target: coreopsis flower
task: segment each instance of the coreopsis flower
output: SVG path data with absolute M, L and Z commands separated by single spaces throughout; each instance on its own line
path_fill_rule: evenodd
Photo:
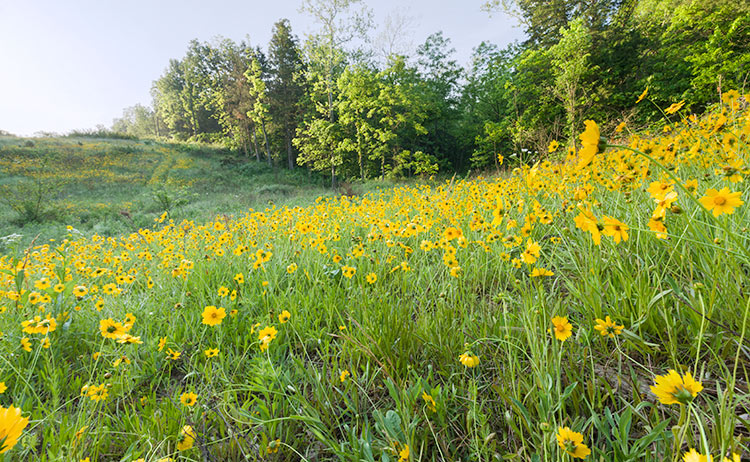
M 554 140 L 550 142 L 548 148 L 548 152 L 551 153 L 555 152 L 558 148 L 559 146 L 559 142 L 555 140 Z
M 592 120 L 586 120 L 584 123 L 586 127 L 585 131 L 579 136 L 582 144 L 582 147 L 579 152 L 579 162 L 576 168 L 580 169 L 589 165 L 599 151 L 600 135 L 600 131 L 598 125 Z
M 711 455 L 704 455 L 700 453 L 695 449 L 691 448 L 690 450 L 684 453 L 683 458 L 683 462 L 711 462 Z
M 731 192 L 726 186 L 720 190 L 712 189 L 708 189 L 705 196 L 699 199 L 700 203 L 707 209 L 712 212 L 714 216 L 718 216 L 722 214 L 733 214 L 736 207 L 738 207 L 745 203 L 740 199 L 742 192 Z
M 662 199 L 669 193 L 673 191 L 674 187 L 674 183 L 670 181 L 655 181 L 650 184 L 647 190 L 653 199 L 658 200 Z
M 544 268 L 540 268 L 538 267 L 533 269 L 530 275 L 532 277 L 542 277 L 553 276 L 554 272 L 551 271 Z
M 215 306 L 206 306 L 202 314 L 202 323 L 211 326 L 216 326 L 220 324 L 226 315 L 226 310 L 222 307 L 218 308 Z
M 377 276 L 376 274 L 371 272 L 372 273 L 367 274 L 365 280 L 366 278 L 366 282 L 370 284 L 374 284 L 377 280 Z
M 478 356 L 474 355 L 470 352 L 465 352 L 459 356 L 459 360 L 462 364 L 468 368 L 472 368 L 477 366 L 479 364 L 479 360 Z
M 126 332 L 123 324 L 119 322 L 114 321 L 112 318 L 100 320 L 100 331 L 102 336 L 106 338 L 114 339 L 118 339 Z
M 21 416 L 21 409 L 10 406 L 7 408 L 0 406 L 0 454 L 10 451 L 17 443 L 18 439 L 21 435 L 24 428 L 28 425 L 29 419 Z
M 167 352 L 167 356 L 169 360 L 175 361 L 179 359 L 181 355 L 181 352 L 168 348 Z
M 600 319 L 596 319 L 596 325 L 593 327 L 602 335 L 613 339 L 616 335 L 620 335 L 625 326 L 619 325 L 614 322 L 608 314 L 604 320 Z
M 572 331 L 573 327 L 566 317 L 555 316 L 551 320 L 553 327 L 552 331 L 556 339 L 563 341 L 567 339 L 572 335 Z
M 188 425 L 183 426 L 178 437 L 176 448 L 180 451 L 184 451 L 192 448 L 194 444 L 195 437 L 195 433 L 192 427 Z
M 74 287 L 73 291 L 73 295 L 78 298 L 82 298 L 83 297 L 88 293 L 88 289 L 84 286 L 83 285 L 79 285 Z
M 602 217 L 603 227 L 602 234 L 613 237 L 615 243 L 619 243 L 622 241 L 627 241 L 629 237 L 628 233 L 629 227 L 624 223 L 618 220 L 607 216 Z
M 580 212 L 574 219 L 577 228 L 581 229 L 590 233 L 593 241 L 595 245 L 600 245 L 601 241 L 601 231 L 599 227 L 600 226 L 596 217 L 593 213 L 590 208 L 579 205 L 578 208 Z
M 648 86 L 639 96 L 637 100 L 636 99 L 636 104 L 640 103 L 647 95 L 648 93 Z
M 402 449 L 399 452 L 399 457 L 398 461 L 401 462 L 407 462 L 409 459 L 410 454 L 410 450 L 408 445 L 404 445 Z
M 356 268 L 345 265 L 341 267 L 342 274 L 347 278 L 351 279 L 354 275 L 356 272 Z
M 21 348 L 27 352 L 31 352 L 32 351 L 31 347 L 31 343 L 29 339 L 27 337 L 23 337 L 20 342 L 21 344 Z
M 243 284 L 244 282 L 244 277 L 243 273 L 237 273 L 234 277 L 233 279 L 238 283 L 236 284 Z
M 572 431 L 569 427 L 558 427 L 557 437 L 558 445 L 569 455 L 574 458 L 585 459 L 591 452 L 587 445 L 583 444 L 583 435 L 580 433 Z
M 217 348 L 210 348 L 205 350 L 204 351 L 204 355 L 208 358 L 212 358 L 218 356 L 219 352 L 219 349 Z
M 342 370 L 339 377 L 341 383 L 345 382 L 350 375 L 351 375 L 349 371 L 347 370 Z
M 541 247 L 538 243 L 528 239 L 527 243 L 527 247 L 521 256 L 521 260 L 525 263 L 530 265 L 536 262 L 540 254 Z
M 657 397 L 662 404 L 686 404 L 692 401 L 703 388 L 702 384 L 694 379 L 689 371 L 684 376 L 680 376 L 675 370 L 669 370 L 667 374 L 655 377 L 655 384 L 649 388 Z
M 656 233 L 656 237 L 659 239 L 668 239 L 668 234 L 667 229 L 664 224 L 662 219 L 656 219 L 652 217 L 649 221 L 648 225 L 650 230 Z
M 286 270 L 288 274 L 292 274 L 296 272 L 298 268 L 298 265 L 295 263 L 291 263 L 291 264 L 287 266 Z
M 268 326 L 260 330 L 258 335 L 260 343 L 260 350 L 263 351 L 267 350 L 271 341 L 275 338 L 278 331 L 272 326 Z
M 436 403 L 433 397 L 425 392 L 423 392 L 422 397 L 429 410 L 432 412 L 436 412 Z
M 123 344 L 143 344 L 143 342 L 140 337 L 136 336 L 133 336 L 127 333 L 124 333 L 117 341 L 118 343 Z
M 226 297 L 229 293 L 229 289 L 226 287 L 223 286 L 218 289 L 217 293 L 219 297 Z
M 190 407 L 194 406 L 197 402 L 197 394 L 196 394 L 192 392 L 187 392 L 182 394 L 180 398 L 180 402 L 185 406 Z
M 281 324 L 288 322 L 291 316 L 291 314 L 289 311 L 285 310 L 281 312 L 278 317 L 280 323 L 283 323 Z
M 0 382 L 0 394 L 4 394 L 8 387 L 6 386 L 5 382 Z
M 443 236 L 446 240 L 450 241 L 454 239 L 456 239 L 463 236 L 463 231 L 459 228 L 453 227 L 449 227 L 443 232 Z
M 158 344 L 158 351 L 161 352 L 165 346 L 167 342 L 167 338 L 165 337 L 161 337 Z
M 673 114 L 677 112 L 683 107 L 685 103 L 684 101 L 679 101 L 681 102 L 671 104 L 666 110 L 665 108 L 665 113 L 669 115 Z
M 269 454 L 273 454 L 277 453 L 281 445 L 281 440 L 279 439 L 275 439 L 277 440 L 270 440 L 267 449 L 267 453 Z

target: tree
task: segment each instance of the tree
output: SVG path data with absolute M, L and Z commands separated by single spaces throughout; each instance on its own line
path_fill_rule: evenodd
M 254 123 L 261 128 L 267 157 L 268 164 L 272 165 L 272 160 L 267 132 L 266 126 L 269 120 L 269 109 L 266 85 L 263 78 L 263 74 L 260 62 L 257 56 L 251 60 L 251 64 L 245 75 L 250 84 L 249 92 L 253 103 L 247 114 Z
M 419 87 L 426 104 L 426 119 L 424 123 L 428 134 L 421 143 L 420 150 L 431 153 L 453 168 L 462 168 L 468 158 L 459 148 L 457 133 L 459 117 L 458 106 L 460 91 L 459 81 L 463 74 L 463 70 L 452 57 L 455 51 L 450 44 L 450 40 L 444 36 L 442 32 L 431 34 L 417 50 L 417 64 L 420 80 Z
M 282 133 L 284 147 L 287 152 L 288 169 L 293 169 L 297 163 L 296 154 L 292 142 L 296 128 L 300 121 L 301 111 L 301 101 L 305 94 L 305 88 L 303 82 L 305 68 L 296 39 L 291 32 L 291 27 L 288 20 L 282 19 L 275 24 L 273 35 L 270 42 L 268 55 L 270 71 L 270 79 L 268 87 L 269 108 L 271 116 L 278 124 Z
M 361 5 L 361 0 L 304 0 L 301 10 L 310 15 L 320 28 L 319 32 L 308 39 L 307 48 L 309 63 L 307 76 L 310 86 L 310 94 L 318 116 L 309 117 L 298 131 L 298 136 L 305 138 L 329 132 L 335 122 L 334 94 L 337 77 L 342 70 L 346 54 L 342 48 L 356 37 L 364 37 L 367 30 L 371 25 L 371 13 L 365 7 L 355 11 L 354 6 Z M 326 163 L 322 158 L 326 152 L 315 152 L 308 150 L 300 160 L 314 165 L 317 170 L 324 165 L 331 170 L 331 185 L 336 185 L 336 168 L 340 163 L 335 149 L 331 147 L 327 149 L 329 158 Z M 314 121 L 318 117 L 326 118 L 328 123 L 326 131 L 318 129 L 323 125 Z M 313 131 L 313 125 L 317 125 Z
M 563 104 L 565 110 L 568 127 L 569 145 L 574 143 L 577 130 L 578 114 L 587 103 L 582 93 L 585 89 L 584 79 L 592 70 L 589 65 L 591 41 L 591 35 L 581 19 L 576 19 L 570 23 L 567 28 L 562 28 L 560 32 L 561 38 L 557 43 L 548 49 L 553 67 L 554 79 L 553 93 Z

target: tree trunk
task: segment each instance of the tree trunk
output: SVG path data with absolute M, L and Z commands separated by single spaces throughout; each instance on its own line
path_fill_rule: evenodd
M 287 147 L 287 153 L 289 169 L 293 171 L 295 162 L 294 162 L 292 146 L 290 129 L 287 125 L 285 132 L 285 140 Z
M 252 140 L 257 163 L 258 162 L 260 162 L 260 155 L 257 140 L 255 127 L 253 127 L 252 130 Z
M 261 121 L 261 127 L 264 139 L 264 142 L 266 150 L 268 165 L 270 166 L 272 165 L 272 161 L 271 156 L 269 143 L 265 126 L 265 121 Z

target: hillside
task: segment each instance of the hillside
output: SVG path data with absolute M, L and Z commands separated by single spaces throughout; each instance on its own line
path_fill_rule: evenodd
M 521 166 L 503 176 L 407 185 L 351 197 L 322 197 L 304 206 L 272 206 L 203 221 L 182 219 L 140 212 L 147 226 L 113 238 L 75 235 L 0 258 L 0 368 L 1 402 L 21 407 L 24 417 L 9 418 L 21 439 L 5 460 L 165 461 L 169 460 L 364 461 L 524 460 L 702 461 L 747 453 L 749 360 L 746 345 L 750 310 L 749 163 L 750 120 L 746 100 L 734 92 L 704 118 L 680 114 L 681 103 L 665 109 L 666 126 L 650 133 L 630 133 L 626 125 L 605 144 L 593 120 L 561 160 Z M 217 195 L 232 183 L 213 184 L 230 169 L 191 153 L 140 144 L 122 144 L 132 153 L 100 157 L 111 173 L 107 188 L 118 189 L 118 177 L 142 195 L 118 194 L 118 205 L 144 198 L 149 180 L 173 178 Z M 196 211 L 213 210 L 213 203 L 193 202 Z M 125 159 L 139 159 L 148 169 L 135 169 Z M 170 169 L 158 168 L 169 157 Z
M 252 207 L 266 207 L 269 203 L 306 202 L 325 192 L 320 179 L 301 169 L 297 171 L 275 170 L 266 165 L 234 155 L 230 151 L 204 144 L 168 143 L 149 141 L 65 137 L 55 138 L 30 138 L 0 137 L 0 186 L 2 193 L 0 204 L 0 237 L 16 233 L 23 235 L 22 243 L 27 244 L 38 235 L 41 242 L 66 236 L 68 225 L 89 236 L 93 232 L 107 237 L 130 232 L 152 225 L 155 218 L 166 212 L 179 219 L 210 219 L 217 214 L 230 214 L 245 211 Z

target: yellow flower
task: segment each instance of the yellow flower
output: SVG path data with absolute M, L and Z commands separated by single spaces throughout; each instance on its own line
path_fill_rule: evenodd
M 469 352 L 465 352 L 459 356 L 459 360 L 462 364 L 468 368 L 472 368 L 477 366 L 479 364 L 479 360 L 478 356 L 476 356 Z
M 343 370 L 340 374 L 340 381 L 341 383 L 345 382 L 347 378 L 351 375 L 349 371 L 347 370 Z
M 168 360 L 169 359 L 175 361 L 179 359 L 181 355 L 181 352 L 168 348 L 167 353 Z
M 219 353 L 219 349 L 217 348 L 212 348 L 214 349 L 209 348 L 209 349 L 204 350 L 204 355 L 208 358 L 216 357 Z
M 165 337 L 161 337 L 158 344 L 158 351 L 161 352 L 165 346 L 167 341 L 167 338 Z
M 195 433 L 191 426 L 187 425 L 182 428 L 180 433 L 178 436 L 177 449 L 180 451 L 184 451 L 189 449 L 193 447 L 194 442 L 195 438 Z
M 377 280 L 377 276 L 376 274 L 371 272 L 372 273 L 367 274 L 366 278 L 366 282 L 370 284 L 374 284 Z
M 83 297 L 88 293 L 88 289 L 84 286 L 83 285 L 79 285 L 74 287 L 73 291 L 73 295 L 79 298 Z
M 583 435 L 580 433 L 572 431 L 569 427 L 558 427 L 557 437 L 558 445 L 569 455 L 574 458 L 585 459 L 590 454 L 590 450 L 583 442 Z
M 626 224 L 618 220 L 608 216 L 604 216 L 602 219 L 604 228 L 602 231 L 602 234 L 613 237 L 614 241 L 617 243 L 628 240 L 629 236 L 627 232 L 629 228 Z
M 551 153 L 555 152 L 558 148 L 559 147 L 559 143 L 555 140 L 551 141 L 548 147 L 548 152 Z
M 356 272 L 356 268 L 348 266 L 347 267 L 346 265 L 341 267 L 342 274 L 346 277 L 350 279 L 353 277 Z
M 702 384 L 694 379 L 689 371 L 682 377 L 674 370 L 669 370 L 667 374 L 655 377 L 655 385 L 650 387 L 651 391 L 655 394 L 661 403 L 669 405 L 672 404 L 686 404 L 692 401 L 703 388 Z
M 741 192 L 732 192 L 726 187 L 718 191 L 715 189 L 708 189 L 705 196 L 699 199 L 700 203 L 707 209 L 712 212 L 714 216 L 718 216 L 722 214 L 733 214 L 736 207 L 738 207 L 745 203 L 740 199 L 741 195 Z
M 226 287 L 223 286 L 218 289 L 217 293 L 219 297 L 226 297 L 229 293 L 229 289 Z
M 291 316 L 291 314 L 289 311 L 285 310 L 281 312 L 278 317 L 280 323 L 283 323 L 281 324 L 288 322 Z
M 124 327 L 122 323 L 114 321 L 112 318 L 100 320 L 100 331 L 102 336 L 106 338 L 115 339 L 119 338 L 126 332 Z
M 215 306 L 206 306 L 202 314 L 202 323 L 211 326 L 215 326 L 221 324 L 222 320 L 226 315 L 225 309 L 222 307 L 218 308 Z
M 698 453 L 695 448 L 691 448 L 690 450 L 684 453 L 683 458 L 683 462 L 710 462 L 712 457 Z
M 278 331 L 272 326 L 268 326 L 263 329 L 259 331 L 260 349 L 261 351 L 265 351 L 269 346 L 270 342 L 275 338 Z
M 597 326 L 596 324 L 593 328 L 600 332 L 601 335 L 613 338 L 617 335 L 620 335 L 625 326 L 621 325 L 618 325 L 607 315 L 604 320 L 600 319 L 596 319 Z
M 28 425 L 29 419 L 21 417 L 21 409 L 11 406 L 7 408 L 0 406 L 0 454 L 7 452 L 15 446 L 24 428 Z
M 536 277 L 553 276 L 554 274 L 555 273 L 551 271 L 544 268 L 534 268 L 531 273 L 530 277 Z
M 593 159 L 599 151 L 600 135 L 600 131 L 598 125 L 592 120 L 586 120 L 585 122 L 586 129 L 579 137 L 583 146 L 579 152 L 579 162 L 577 168 L 580 169 L 590 164 Z
M 27 352 L 31 352 L 31 344 L 30 340 L 26 337 L 25 337 L 21 339 L 21 347 Z
M 299 266 L 295 263 L 291 263 L 291 264 L 287 266 L 286 270 L 288 274 L 292 274 L 297 271 L 298 267 Z
M 670 115 L 675 113 L 679 111 L 684 105 L 686 103 L 683 101 L 678 102 L 680 103 L 674 103 L 668 107 L 665 111 L 665 113 Z
M 422 397 L 429 410 L 432 412 L 436 412 L 436 403 L 432 396 L 428 394 L 425 392 L 423 392 Z
M 191 407 L 195 405 L 197 401 L 197 394 L 190 392 L 186 392 L 188 393 L 183 393 L 180 398 L 180 402 L 185 406 Z
M 640 103 L 647 95 L 648 93 L 648 86 L 640 95 L 636 101 L 636 104 Z
M 8 387 L 6 386 L 5 382 L 0 382 L 0 394 L 2 394 L 6 391 Z
M 281 445 L 281 440 L 279 439 L 275 439 L 277 440 L 270 440 L 267 448 L 267 452 L 268 454 L 272 454 L 277 453 Z
M 572 334 L 572 324 L 568 321 L 567 317 L 555 316 L 557 317 L 553 317 L 551 321 L 553 325 L 553 331 L 555 338 L 561 341 L 564 341 L 569 338 Z
M 404 446 L 399 452 L 399 462 L 405 462 L 409 460 L 410 450 L 408 445 L 404 445 Z
M 527 247 L 521 256 L 521 260 L 525 263 L 530 265 L 536 262 L 540 254 L 541 246 L 537 243 L 528 238 L 527 243 Z

